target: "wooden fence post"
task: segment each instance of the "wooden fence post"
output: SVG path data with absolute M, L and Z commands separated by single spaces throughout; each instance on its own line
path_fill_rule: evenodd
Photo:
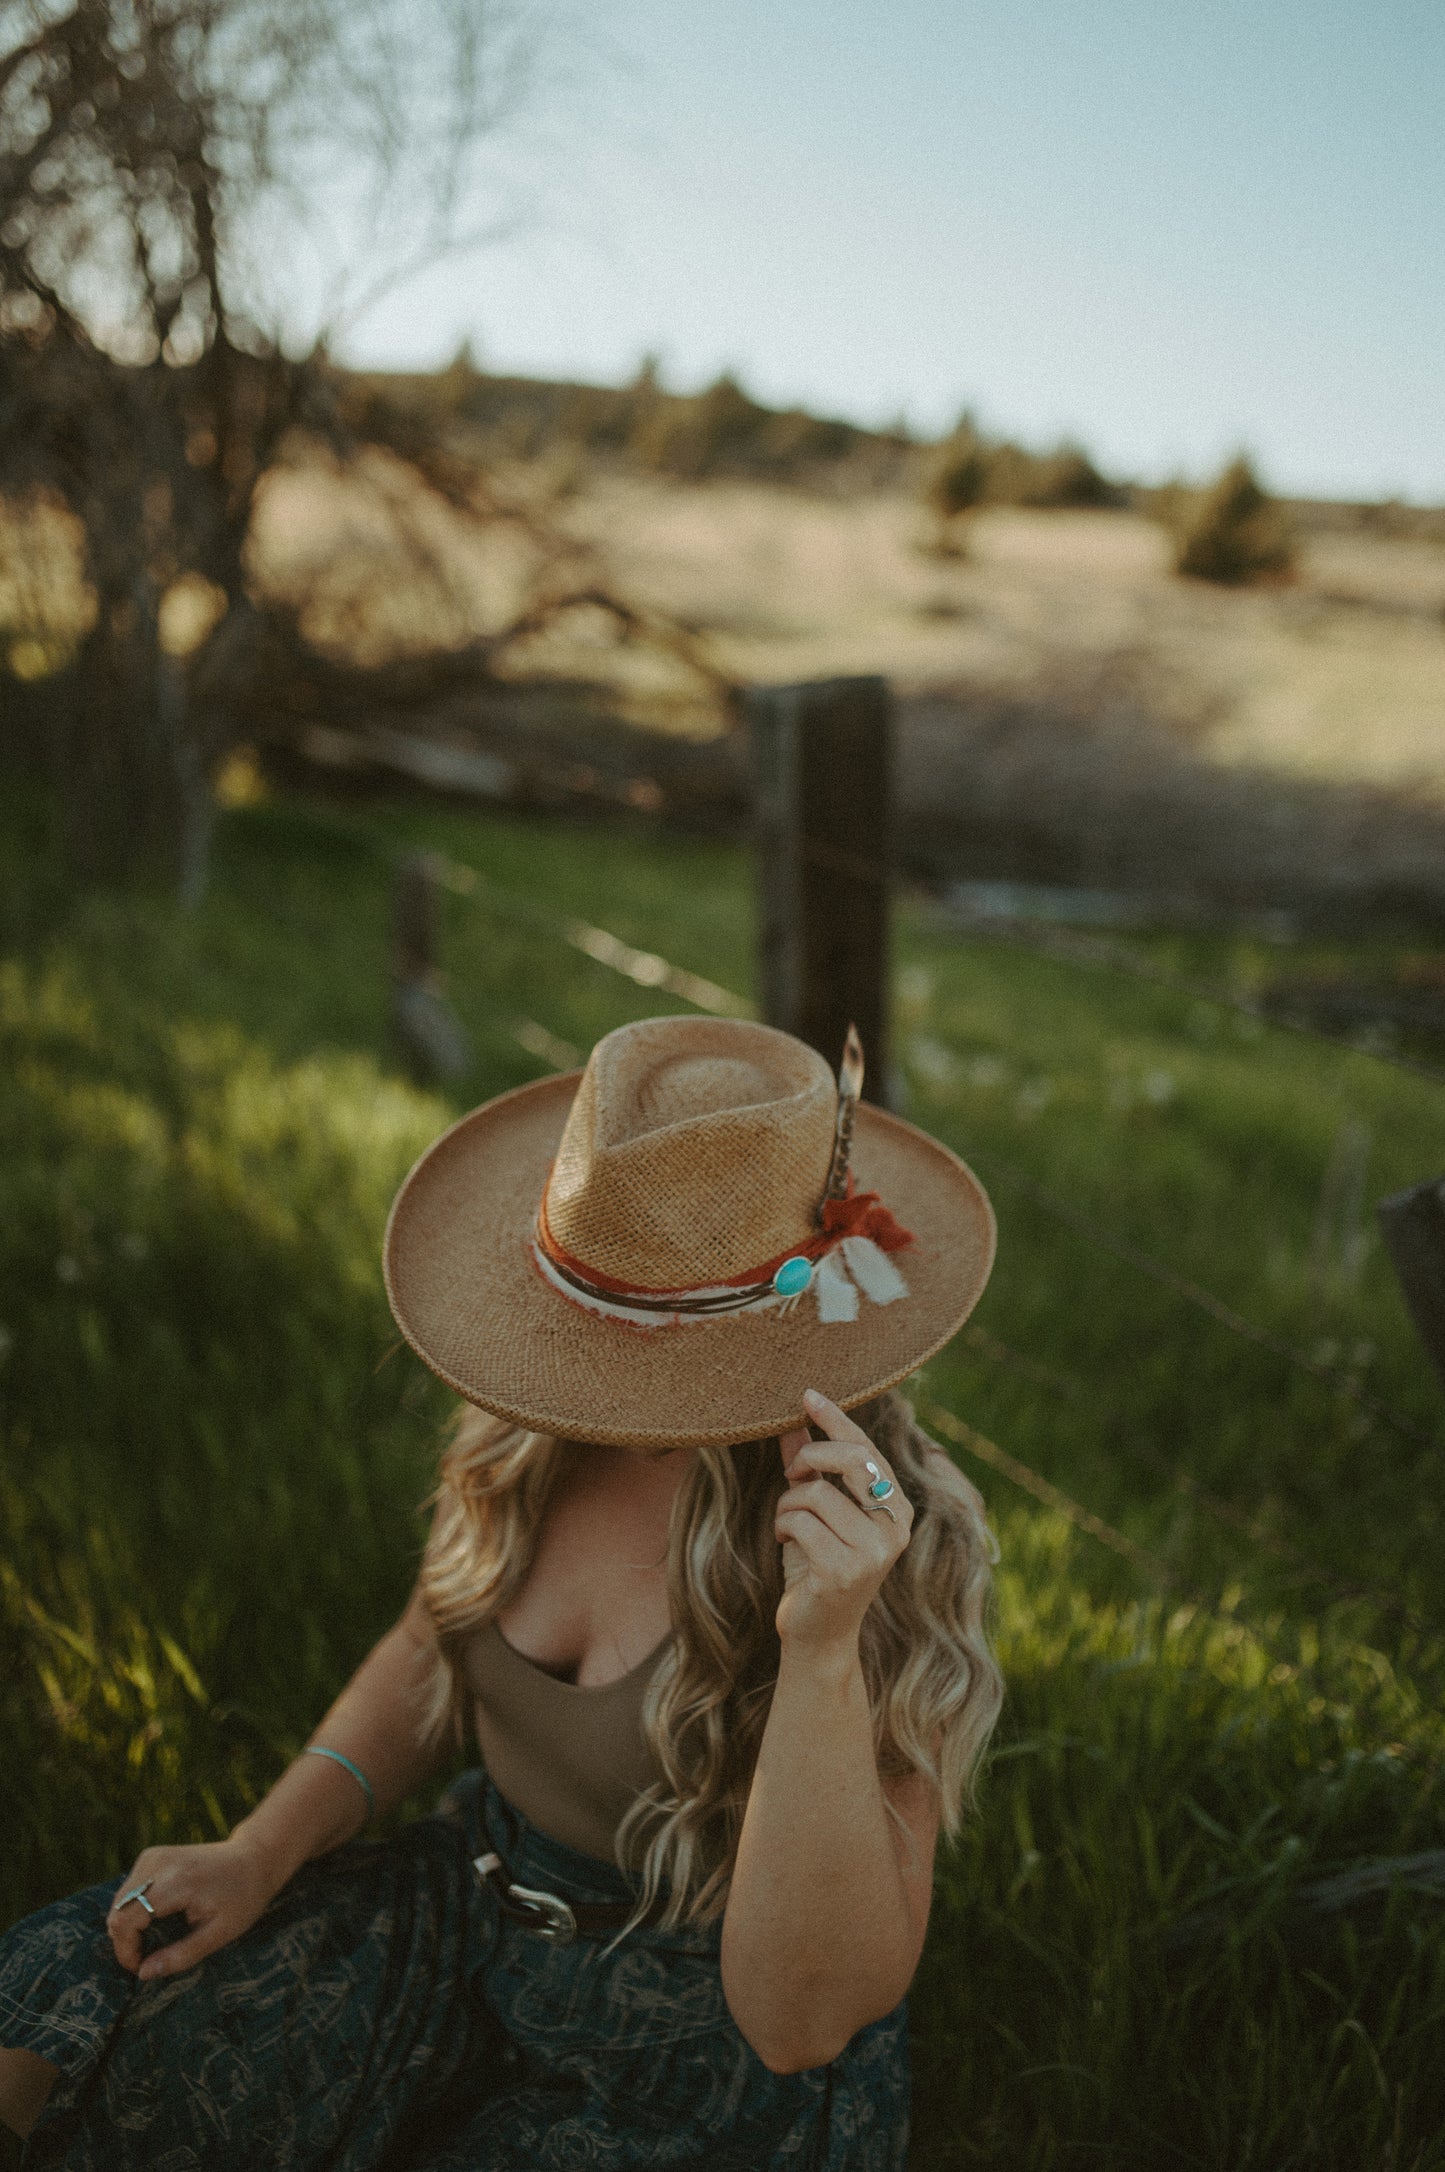
M 1379 1224 L 1419 1336 L 1445 1389 L 1445 1178 L 1436 1178 L 1417 1185 L 1380 1202 L 1376 1210 Z
M 893 716 L 889 684 L 881 677 L 861 676 L 752 690 L 748 703 L 753 765 L 759 920 L 759 982 L 764 1019 L 808 1041 L 836 1068 L 850 1022 L 858 1027 L 866 1058 L 865 1097 L 883 1105 L 889 1100 L 888 959 L 893 846 Z
M 445 996 L 439 960 L 440 917 L 436 868 L 431 856 L 423 851 L 406 854 L 398 869 L 392 899 L 391 1025 L 414 1078 L 423 1084 L 455 1081 L 467 1070 L 471 1053 L 462 1027 Z

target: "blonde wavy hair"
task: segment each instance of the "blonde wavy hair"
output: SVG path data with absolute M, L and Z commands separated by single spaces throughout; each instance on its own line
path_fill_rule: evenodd
M 618 1861 L 639 1879 L 642 1909 L 667 1896 L 663 1922 L 709 1921 L 724 1908 L 750 1785 L 780 1661 L 775 1616 L 784 1585 L 773 1514 L 784 1483 L 777 1442 L 768 1440 L 698 1450 L 672 1510 L 668 1551 L 669 1601 L 675 1633 L 650 1682 L 642 1717 L 660 1778 L 632 1805 L 617 1836 Z M 861 1650 L 880 1775 L 921 1774 L 937 1789 L 945 1832 L 957 1830 L 1002 1699 L 1002 1682 L 985 1630 L 996 1550 L 976 1492 L 919 1426 L 906 1398 L 893 1390 L 853 1415 L 892 1466 L 916 1513 L 912 1536 L 863 1620 Z M 525 1579 L 566 1444 L 463 1406 L 445 1451 L 419 1582 L 437 1654 L 426 1731 L 463 1733 L 469 1704 L 459 1658 L 465 1641 L 504 1610 Z

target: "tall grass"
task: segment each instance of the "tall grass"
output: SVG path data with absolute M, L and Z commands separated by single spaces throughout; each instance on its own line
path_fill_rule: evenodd
M 1001 1599 L 1012 1722 L 991 1766 L 983 1816 L 944 1870 L 919 1994 L 919 2161 L 932 2165 L 1180 2164 L 1204 2167 L 1385 2166 L 1438 2163 L 1445 2087 L 1432 2049 L 1445 2000 L 1440 1871 L 1424 1894 L 1379 1866 L 1380 1853 L 1439 1848 L 1441 1720 L 1413 1687 L 1337 1622 L 1273 1622 L 1262 1636 L 1231 1612 L 1088 1595 L 1089 1567 L 1057 1524 L 1008 1514 Z
M 977 1158 L 1001 1212 L 1000 1264 L 976 1322 L 929 1370 L 924 1389 L 1110 1522 L 1139 1555 L 1116 1554 L 977 1465 L 1003 1543 L 998 1628 L 1010 1699 L 975 1821 L 944 1862 L 916 2001 L 917 2165 L 1421 2168 L 1444 2163 L 1439 1527 L 1441 1464 L 1432 1392 L 1377 1244 L 1326 1274 L 1319 1241 L 1321 1183 L 1342 1121 L 1369 1131 L 1372 1195 L 1430 1171 L 1439 1153 L 1438 1089 L 1367 1058 L 1275 1035 L 1168 990 L 948 939 L 911 905 L 901 927 L 898 1024 L 912 1114 Z M 49 875 L 41 809 L 7 813 L 0 1000 L 0 1739 L 4 1745 L 0 1914 L 118 1869 L 146 1839 L 217 1834 L 265 1787 L 408 1590 L 444 1398 L 396 1341 L 379 1286 L 378 1239 L 395 1181 L 454 1109 L 542 1070 L 516 1034 L 527 1019 L 580 1048 L 622 1019 L 673 1005 L 473 898 L 448 901 L 447 960 L 475 1062 L 451 1103 L 404 1084 L 384 1028 L 389 854 L 405 840 L 438 846 L 542 910 L 581 915 L 729 986 L 748 985 L 748 870 L 732 850 L 495 818 L 270 804 L 225 818 L 211 899 L 189 919 L 154 901 L 68 898 Z M 1234 1335 L 1086 1233 L 1129 1240 L 1400 1413 L 1401 1433 L 1340 1387 Z M 1183 961 L 1222 975 L 1256 966 L 1239 945 Z

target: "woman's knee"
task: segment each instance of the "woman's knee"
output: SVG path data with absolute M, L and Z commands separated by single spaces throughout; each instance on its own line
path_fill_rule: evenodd
M 50 2061 L 24 2048 L 0 2048 L 0 2120 L 22 2139 L 26 2137 L 40 2115 L 59 2074 L 59 2069 Z

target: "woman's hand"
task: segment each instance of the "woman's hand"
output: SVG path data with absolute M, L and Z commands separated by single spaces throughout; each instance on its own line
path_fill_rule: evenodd
M 245 1841 L 232 1838 L 222 1842 L 143 1849 L 119 1889 L 105 1924 L 120 1966 L 146 1980 L 182 1972 L 242 1934 L 258 1919 L 279 1888 L 268 1858 Z M 142 1885 L 156 1918 L 184 1913 L 190 1926 L 185 1936 L 142 1959 L 143 1935 L 152 1918 L 140 1901 L 124 1899 Z
M 852 1650 L 864 1615 L 893 1564 L 908 1544 L 914 1514 L 888 1465 L 861 1430 L 836 1404 L 812 1389 L 804 1398 L 808 1417 L 828 1438 L 814 1443 L 803 1429 L 782 1435 L 779 1442 L 789 1485 L 778 1503 L 774 1530 L 782 1545 L 785 1589 L 775 1620 L 784 1646 Z M 885 1505 L 870 1499 L 869 1487 L 881 1478 L 894 1487 Z M 836 1475 L 846 1492 L 830 1481 Z

